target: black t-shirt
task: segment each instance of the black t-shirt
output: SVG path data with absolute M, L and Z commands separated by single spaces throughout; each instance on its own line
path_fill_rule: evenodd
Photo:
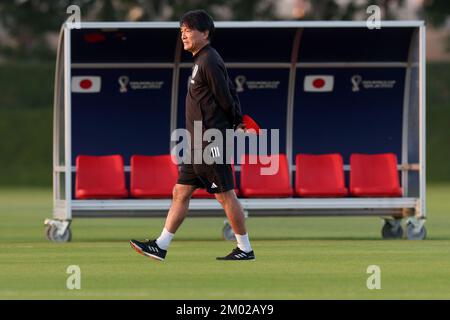
M 194 121 L 202 121 L 202 132 L 212 128 L 220 130 L 224 135 L 226 129 L 233 129 L 242 122 L 242 116 L 240 104 L 235 88 L 228 75 L 224 62 L 216 50 L 209 45 L 205 45 L 194 57 L 194 64 L 188 86 L 188 92 L 186 98 L 186 128 L 191 135 L 191 139 L 194 139 Z

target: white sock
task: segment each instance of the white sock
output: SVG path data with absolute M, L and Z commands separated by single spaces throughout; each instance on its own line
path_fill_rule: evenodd
M 238 248 L 247 253 L 251 251 L 252 251 L 252 249 L 249 240 L 248 234 L 243 235 L 235 234 L 237 240 L 237 244 Z
M 162 249 L 165 250 L 167 250 L 170 244 L 170 243 L 174 236 L 174 234 L 169 232 L 166 228 L 164 228 L 161 233 L 160 237 L 157 239 L 156 240 L 157 245 Z

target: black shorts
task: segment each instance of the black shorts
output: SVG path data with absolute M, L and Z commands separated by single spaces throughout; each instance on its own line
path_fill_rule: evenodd
M 177 182 L 178 184 L 191 185 L 201 188 L 205 188 L 211 194 L 224 192 L 234 189 L 234 181 L 231 164 L 215 164 L 217 163 L 209 164 L 186 164 L 182 163 L 179 169 L 179 174 Z

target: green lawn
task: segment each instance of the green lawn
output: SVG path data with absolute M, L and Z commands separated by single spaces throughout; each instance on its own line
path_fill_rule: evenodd
M 188 218 L 175 237 L 165 263 L 157 262 L 136 254 L 127 243 L 130 238 L 141 238 L 157 236 L 162 228 L 163 219 L 75 219 L 72 224 L 73 242 L 61 244 L 51 243 L 45 239 L 43 222 L 46 217 L 51 217 L 51 191 L 36 189 L 0 189 L 0 299 L 216 299 L 450 299 L 450 185 L 428 185 L 428 239 L 424 241 L 395 240 L 389 241 L 380 239 L 381 220 L 377 218 L 249 218 L 248 227 L 257 258 L 256 262 L 215 262 L 215 256 L 225 254 L 234 244 L 220 239 L 223 218 Z M 369 265 L 378 265 L 381 269 L 381 290 L 368 290 L 366 286 L 367 275 L 366 270 Z M 68 265 L 78 265 L 81 269 L 81 290 L 67 290 L 66 285 Z

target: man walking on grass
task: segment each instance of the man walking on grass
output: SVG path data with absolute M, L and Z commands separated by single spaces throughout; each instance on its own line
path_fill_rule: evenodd
M 233 85 L 230 80 L 222 58 L 210 44 L 215 30 L 213 19 L 203 10 L 194 10 L 186 13 L 180 20 L 181 38 L 185 50 L 192 53 L 194 60 L 194 64 L 186 99 L 186 128 L 191 136 L 191 141 L 196 141 L 194 134 L 194 122 L 201 121 L 202 127 L 202 133 L 209 129 L 217 129 L 225 136 L 226 129 L 235 129 L 247 130 L 243 124 L 239 101 Z M 173 189 L 173 200 L 167 216 L 164 228 L 161 234 L 157 239 L 143 242 L 135 240 L 130 241 L 131 246 L 139 253 L 158 260 L 164 260 L 172 238 L 188 213 L 190 199 L 196 188 L 205 188 L 208 192 L 213 194 L 222 206 L 237 238 L 237 247 L 228 255 L 216 258 L 220 260 L 254 260 L 255 256 L 250 243 L 245 224 L 245 219 L 243 209 L 234 191 L 234 182 L 231 164 L 226 159 L 226 147 L 222 147 L 213 149 L 212 156 L 217 161 L 211 164 L 206 164 L 202 156 L 202 163 L 182 163 L 177 182 Z M 200 151 L 202 155 L 206 147 L 202 142 L 200 146 L 191 143 L 191 155 Z

